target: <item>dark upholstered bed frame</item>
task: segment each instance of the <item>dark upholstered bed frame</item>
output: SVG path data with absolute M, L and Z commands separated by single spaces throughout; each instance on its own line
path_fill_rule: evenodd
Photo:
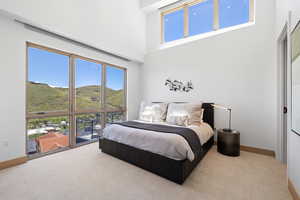
M 182 184 L 192 171 L 202 159 L 213 145 L 214 143 L 214 137 L 213 137 L 203 145 L 203 151 L 194 157 L 196 158 L 191 162 L 188 159 L 180 161 L 171 159 L 151 152 L 139 149 L 123 144 L 103 138 L 99 140 L 99 147 L 103 152 L 125 161 L 149 171 L 179 184 Z M 211 103 L 204 103 L 202 106 L 205 110 L 203 117 L 204 122 L 208 123 L 214 129 L 214 110 Z

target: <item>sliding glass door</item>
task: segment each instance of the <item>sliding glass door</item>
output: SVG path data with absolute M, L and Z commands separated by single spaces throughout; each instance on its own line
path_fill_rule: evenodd
M 101 136 L 103 128 L 113 122 L 122 121 L 126 119 L 126 69 L 116 66 L 53 49 L 30 43 L 28 43 L 27 50 L 27 79 L 26 92 L 27 96 L 26 100 L 27 140 L 27 155 L 38 156 L 55 152 L 79 145 L 97 141 Z

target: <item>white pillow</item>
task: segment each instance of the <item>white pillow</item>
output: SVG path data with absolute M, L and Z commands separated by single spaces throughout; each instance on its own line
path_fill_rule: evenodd
M 168 105 L 167 103 L 153 103 L 147 104 L 143 102 L 142 101 L 140 108 L 139 120 L 150 122 L 164 122 L 166 118 L 167 109 Z
M 180 126 L 188 126 L 188 115 L 180 114 L 176 115 L 176 114 L 169 116 L 168 120 L 170 120 L 167 123 Z
M 140 106 L 139 119 L 139 120 L 148 122 L 152 122 L 153 117 L 152 116 L 152 107 L 146 106 L 144 102 L 142 102 Z
M 168 123 L 176 125 L 181 125 L 182 127 L 182 122 L 184 118 L 186 118 L 185 125 L 198 124 L 202 122 L 201 116 L 202 114 L 202 103 L 171 103 L 170 105 L 169 103 L 166 121 Z M 178 119 L 182 118 L 181 119 L 181 120 Z

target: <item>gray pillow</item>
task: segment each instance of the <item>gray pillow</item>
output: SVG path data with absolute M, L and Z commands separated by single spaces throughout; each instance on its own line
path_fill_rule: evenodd
M 175 103 L 170 103 L 168 107 L 166 122 L 171 124 L 183 126 L 184 123 L 187 127 L 187 125 L 196 124 L 200 124 L 202 121 L 201 117 L 202 115 L 202 103 L 179 103 L 181 104 Z

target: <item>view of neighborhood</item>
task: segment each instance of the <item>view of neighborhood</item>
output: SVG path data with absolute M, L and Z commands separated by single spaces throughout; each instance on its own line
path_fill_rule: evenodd
M 43 153 L 69 146 L 70 140 L 69 136 L 70 130 L 70 123 L 67 116 L 62 116 L 60 117 L 53 117 L 33 119 L 28 120 L 28 129 L 27 133 L 28 137 L 28 141 L 27 150 L 29 154 Z M 59 110 L 68 110 L 68 88 L 52 87 L 46 84 L 32 82 L 28 82 L 28 110 L 31 112 L 37 112 Z M 103 114 L 99 113 L 94 114 L 82 114 L 76 116 L 76 144 L 86 142 L 97 139 L 101 134 L 102 130 L 101 121 Z M 96 86 L 87 86 L 76 89 L 76 103 L 80 109 L 89 108 L 91 109 L 96 108 L 100 105 L 99 101 L 100 93 L 101 95 L 100 87 Z M 111 109 L 120 109 L 123 103 L 124 95 L 123 90 L 115 90 L 107 88 L 107 98 L 108 100 L 107 107 Z M 106 115 L 106 125 L 115 122 L 122 121 L 124 118 L 124 112 L 108 112 Z

